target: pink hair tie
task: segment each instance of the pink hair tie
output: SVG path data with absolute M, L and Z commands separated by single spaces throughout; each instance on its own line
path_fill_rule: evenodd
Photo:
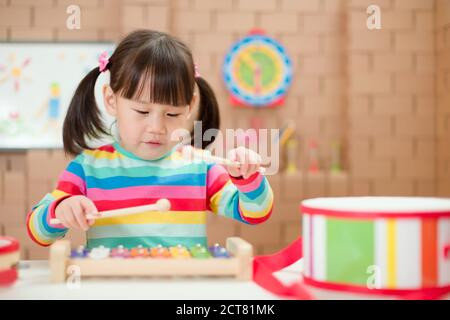
M 107 66 L 109 62 L 109 60 L 107 56 L 108 55 L 107 51 L 104 51 L 100 56 L 98 61 L 99 63 L 99 71 L 102 72 L 103 72 L 107 70 Z
M 196 64 L 194 64 L 195 70 L 195 78 L 197 78 L 201 77 L 201 75 L 199 71 L 198 65 Z

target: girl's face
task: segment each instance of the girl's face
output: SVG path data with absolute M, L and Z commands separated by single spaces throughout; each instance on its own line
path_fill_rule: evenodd
M 196 97 L 195 94 L 191 105 L 181 106 L 174 106 L 149 103 L 144 100 L 138 101 L 126 99 L 114 93 L 108 85 L 103 88 L 105 106 L 109 114 L 116 118 L 119 134 L 121 146 L 130 152 L 143 159 L 148 160 L 158 159 L 171 150 L 179 141 L 174 133 L 176 130 L 183 129 L 189 130 L 189 120 L 191 112 Z

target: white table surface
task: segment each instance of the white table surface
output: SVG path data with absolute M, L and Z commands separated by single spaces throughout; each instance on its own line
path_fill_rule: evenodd
M 232 300 L 255 299 L 259 300 L 278 299 L 277 297 L 259 286 L 252 281 L 240 281 L 230 278 L 218 278 L 198 277 L 194 278 L 182 277 L 165 278 L 161 277 L 109 278 L 82 278 L 78 288 L 71 287 L 64 283 L 51 283 L 48 261 L 21 261 L 19 269 L 19 279 L 9 288 L 0 288 L 0 300 L 11 299 L 104 299 L 108 300 L 115 299 L 160 299 L 164 300 L 179 299 L 208 300 L 215 299 Z M 285 271 L 282 276 L 288 283 L 297 279 L 300 272 L 293 272 Z M 290 268 L 296 268 L 293 264 Z
M 48 261 L 21 261 L 19 269 L 19 279 L 11 286 L 7 288 L 0 288 L 0 300 L 15 299 L 101 299 L 109 300 L 120 299 L 180 300 L 247 300 L 266 300 L 281 299 L 277 296 L 272 294 L 251 281 L 239 281 L 229 278 L 208 278 L 204 277 L 190 278 L 147 278 L 143 277 L 137 278 L 96 278 L 82 279 L 78 288 L 69 286 L 65 283 L 51 283 Z M 358 295 L 308 288 L 316 299 L 379 299 L 384 297 L 369 295 Z M 274 274 L 279 280 L 286 284 L 292 283 L 301 279 L 302 260 Z M 450 300 L 450 294 L 445 298 Z

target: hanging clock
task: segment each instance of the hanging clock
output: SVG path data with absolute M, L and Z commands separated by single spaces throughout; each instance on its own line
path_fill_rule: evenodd
M 230 98 L 233 105 L 240 106 L 248 106 L 258 108 L 271 107 L 278 106 L 282 104 L 287 91 L 292 81 L 292 65 L 291 61 L 282 45 L 275 40 L 267 36 L 262 31 L 256 30 L 234 44 L 226 56 L 223 67 L 223 74 L 226 85 L 230 93 Z

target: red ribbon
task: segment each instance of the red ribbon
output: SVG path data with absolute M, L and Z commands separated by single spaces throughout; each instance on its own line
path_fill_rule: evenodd
M 287 298 L 306 300 L 315 299 L 304 284 L 328 290 L 334 290 L 355 293 L 373 294 L 401 298 L 399 299 L 422 300 L 439 299 L 450 292 L 450 286 L 440 287 L 426 288 L 415 290 L 385 289 L 371 289 L 360 286 L 342 284 L 316 281 L 310 278 L 300 278 L 299 281 L 289 285 L 285 285 L 274 276 L 273 273 L 279 271 L 296 262 L 303 257 L 302 238 L 301 236 L 287 247 L 275 254 L 255 257 L 253 261 L 253 281 L 263 288 L 277 295 Z
M 299 281 L 291 285 L 285 285 L 274 276 L 273 273 L 282 269 L 296 262 L 303 256 L 302 251 L 302 238 L 300 237 L 287 247 L 279 252 L 272 255 L 260 256 L 255 257 L 253 261 L 253 280 L 259 285 L 265 289 L 275 294 L 289 298 L 305 300 L 310 300 L 314 297 L 310 294 L 301 281 Z

